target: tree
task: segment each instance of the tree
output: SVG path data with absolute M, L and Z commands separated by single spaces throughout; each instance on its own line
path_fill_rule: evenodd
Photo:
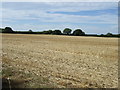
M 11 30 L 13 29 L 9 27 L 5 27 L 5 29 L 1 32 L 6 33 L 13 33 L 15 31 Z
M 2 33 L 4 29 L 2 28 L 0 28 L 0 33 Z
M 101 37 L 105 35 L 103 34 L 100 35 Z
M 53 34 L 51 33 L 54 31 L 50 30 L 48 32 L 49 34 Z
M 27 31 L 30 32 L 34 32 L 31 30 Z
M 31 34 L 33 34 L 33 32 L 34 31 L 30 30 L 26 33 Z
M 47 30 L 49 31 L 44 31 L 41 33 L 46 34 L 52 34 L 53 31 L 51 30 Z
M 72 30 L 68 28 L 65 28 L 63 31 L 63 33 L 68 35 L 72 33 L 71 32 Z
M 107 37 L 114 35 L 111 33 L 107 33 L 106 36 L 109 36 Z
M 81 36 L 85 35 L 85 31 L 84 33 L 81 29 L 76 29 L 73 33 L 74 36 Z
M 57 35 L 61 35 L 62 34 L 60 30 L 55 30 L 51 33 Z

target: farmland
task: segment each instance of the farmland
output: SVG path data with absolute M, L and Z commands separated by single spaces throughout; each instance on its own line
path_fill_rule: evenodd
M 51 88 L 55 87 L 56 88 L 106 88 L 104 87 L 111 88 L 117 88 L 118 86 L 118 38 L 112 38 L 96 37 L 74 36 L 52 35 L 37 35 L 33 34 L 29 35 L 25 34 L 2 34 L 2 51 L 3 49 L 2 55 L 3 77 L 8 77 L 12 80 L 24 80 L 28 79 L 25 83 L 24 81 L 23 87 L 32 88 L 47 88 L 47 87 Z

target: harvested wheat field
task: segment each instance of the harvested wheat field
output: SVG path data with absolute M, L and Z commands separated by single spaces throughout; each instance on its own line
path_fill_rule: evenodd
M 16 82 L 20 83 L 21 82 L 20 86 L 28 88 L 117 88 L 118 86 L 118 38 L 114 38 L 92 37 L 71 36 L 53 35 L 38 35 L 30 34 L 32 35 L 22 34 L 2 34 L 2 42 L 3 58 L 2 62 L 3 78 L 10 78 L 11 82 L 12 83 Z M 13 85 L 11 84 L 11 87 L 15 86 Z

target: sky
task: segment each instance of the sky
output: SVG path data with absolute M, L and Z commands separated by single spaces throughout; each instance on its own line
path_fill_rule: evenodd
M 89 34 L 105 34 L 109 32 L 114 33 L 118 33 L 118 2 L 2 2 L 2 7 L 0 7 L 0 9 L 2 12 L 2 16 L 0 14 L 0 16 L 2 19 L 2 27 L 11 27 L 12 29 L 17 31 L 24 30 L 42 31 L 47 30 L 59 30 L 63 31 L 66 28 L 70 28 L 74 31 L 76 29 L 80 29 Z

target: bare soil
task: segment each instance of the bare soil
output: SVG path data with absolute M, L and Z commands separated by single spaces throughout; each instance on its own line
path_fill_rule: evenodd
M 114 38 L 92 37 L 71 36 L 49 35 L 38 35 L 30 34 L 32 35 L 20 34 L 2 34 L 2 68 L 2 73 L 3 77 L 8 78 L 12 81 L 13 80 L 19 82 L 21 81 L 23 85 L 22 86 L 23 88 L 27 87 L 28 88 L 51 88 L 55 87 L 60 88 L 117 88 L 118 86 L 118 38 Z

